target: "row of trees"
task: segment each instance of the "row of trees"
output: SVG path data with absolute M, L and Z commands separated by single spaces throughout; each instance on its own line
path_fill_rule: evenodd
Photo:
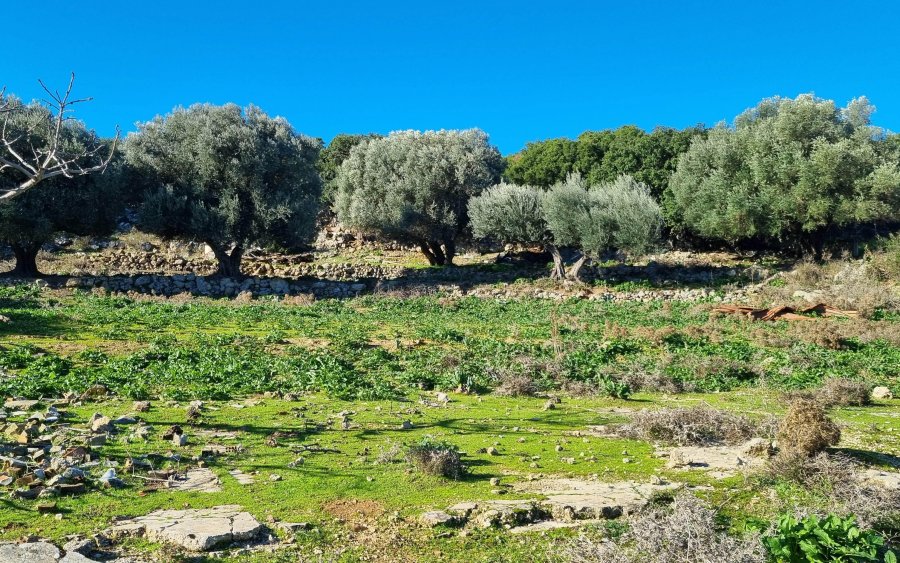
M 51 108 L 1 96 L 4 156 L 0 161 L 0 194 L 16 193 L 0 206 L 0 239 L 14 247 L 19 275 L 35 275 L 37 249 L 57 232 L 100 235 L 113 231 L 116 218 L 127 205 L 137 210 L 141 229 L 167 237 L 204 241 L 215 251 L 221 275 L 239 276 L 242 254 L 252 246 L 291 249 L 308 243 L 323 204 L 345 225 L 373 235 L 417 245 L 432 265 L 452 264 L 459 236 L 470 228 L 475 237 L 544 246 L 554 260 L 553 277 L 577 277 L 582 264 L 613 250 L 639 255 L 655 247 L 664 232 L 729 243 L 753 240 L 821 251 L 820 241 L 833 229 L 896 220 L 900 206 L 900 142 L 869 123 L 874 108 L 863 98 L 843 108 L 809 95 L 794 99 L 770 99 L 717 128 L 657 129 L 648 134 L 634 127 L 582 134 L 577 140 L 556 139 L 528 145 L 522 152 L 505 160 L 482 131 L 402 131 L 386 135 L 340 135 L 324 151 L 319 140 L 297 133 L 284 118 L 272 118 L 256 107 L 194 105 L 144 123 L 116 150 L 115 139 L 102 143 L 79 122 L 58 116 Z M 51 149 L 60 173 L 44 174 L 37 189 L 20 187 L 35 178 L 8 164 L 34 153 L 37 171 Z M 561 249 L 577 250 L 567 272 Z

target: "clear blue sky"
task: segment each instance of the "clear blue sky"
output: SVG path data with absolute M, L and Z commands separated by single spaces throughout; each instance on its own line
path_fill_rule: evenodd
M 286 1 L 150 2 L 47 2 L 35 6 L 19 1 L 5 6 L 2 39 L 6 53 L 0 65 L 0 85 L 28 100 L 40 94 L 37 78 L 62 88 L 70 71 L 77 72 L 76 93 L 95 97 L 76 114 L 103 135 L 111 134 L 118 123 L 124 131 L 173 107 L 198 102 L 256 104 L 271 114 L 286 116 L 299 131 L 328 140 L 339 132 L 387 132 L 398 129 L 483 128 L 506 155 L 520 149 L 526 142 L 628 124 L 677 127 L 728 120 L 763 97 L 810 92 L 842 103 L 864 94 L 878 107 L 875 123 L 900 131 L 900 9 L 895 2 L 734 2 L 730 1 L 504 2 L 477 1 L 427 2 Z

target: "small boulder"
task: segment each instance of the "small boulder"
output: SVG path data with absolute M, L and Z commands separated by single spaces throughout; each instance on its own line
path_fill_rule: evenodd
M 441 525 L 450 525 L 454 523 L 454 517 L 443 511 L 436 510 L 432 511 L 428 511 L 419 516 L 419 521 L 424 525 L 430 527 L 435 527 Z
M 877 400 L 881 400 L 892 399 L 893 395 L 891 391 L 888 387 L 884 386 L 877 386 L 872 390 L 871 394 L 871 398 Z

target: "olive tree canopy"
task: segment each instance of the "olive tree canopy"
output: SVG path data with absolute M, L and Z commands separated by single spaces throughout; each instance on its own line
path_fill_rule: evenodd
M 175 110 L 168 115 L 143 124 L 126 141 L 126 160 L 147 183 L 147 192 L 139 210 L 139 226 L 164 237 L 181 237 L 202 240 L 212 248 L 218 261 L 218 274 L 239 278 L 242 254 L 252 245 L 289 248 L 306 243 L 313 234 L 321 190 L 321 182 L 316 167 L 320 146 L 319 141 L 296 133 L 286 119 L 270 117 L 254 105 L 243 109 L 233 104 L 218 106 L 203 104 Z
M 553 257 L 554 264 L 551 276 L 556 279 L 563 277 L 563 264 L 559 248 L 567 247 L 579 250 L 581 254 L 566 276 L 577 279 L 581 267 L 588 259 L 597 258 L 608 250 L 615 249 L 631 254 L 643 254 L 650 250 L 659 239 L 662 225 L 662 214 L 648 187 L 628 176 L 622 176 L 611 182 L 589 187 L 580 175 L 575 173 L 545 191 L 535 187 L 503 184 L 490 188 L 469 202 L 473 233 L 478 238 L 494 238 L 503 242 L 542 244 Z
M 539 244 L 552 256 L 554 265 L 551 274 L 552 279 L 561 279 L 564 275 L 563 260 L 548 226 L 544 210 L 545 191 L 537 187 L 502 183 L 487 190 L 470 200 L 469 209 L 473 236 L 480 239 L 492 238 L 504 243 Z
M 707 238 L 733 243 L 745 240 L 757 240 L 780 244 L 790 244 L 820 256 L 827 232 L 833 229 L 861 223 L 895 219 L 900 211 L 900 170 L 895 159 L 885 157 L 882 132 L 869 124 L 874 108 L 864 97 L 854 100 L 844 109 L 837 108 L 833 102 L 805 94 L 794 99 L 776 98 L 764 100 L 735 119 L 733 126 L 721 125 L 710 131 L 707 139 L 695 139 L 687 152 L 681 156 L 666 198 L 666 212 L 671 225 Z
M 503 164 L 499 151 L 489 143 L 488 137 L 483 131 L 472 129 L 461 131 L 409 131 L 395 132 L 384 138 L 372 139 L 358 144 L 342 164 L 336 179 L 337 190 L 335 204 L 338 219 L 346 226 L 391 239 L 417 244 L 431 265 L 451 264 L 455 253 L 455 240 L 468 222 L 467 206 L 469 198 L 498 181 Z

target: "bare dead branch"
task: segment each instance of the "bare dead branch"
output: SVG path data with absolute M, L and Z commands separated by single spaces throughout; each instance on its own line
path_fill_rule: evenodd
M 106 147 L 93 135 L 82 151 L 75 154 L 65 154 L 61 146 L 66 121 L 73 118 L 68 115 L 75 104 L 91 101 L 92 98 L 70 99 L 76 75 L 72 73 L 66 89 L 62 94 L 57 90 L 51 91 L 42 80 L 37 81 L 49 97 L 44 103 L 49 110 L 48 115 L 46 136 L 38 146 L 30 140 L 38 125 L 33 125 L 13 138 L 9 131 L 9 116 L 18 108 L 4 96 L 5 90 L 0 90 L 0 111 L 3 115 L 3 124 L 0 130 L 0 172 L 9 168 L 19 173 L 24 178 L 14 187 L 0 190 L 0 201 L 13 199 L 48 179 L 59 176 L 69 178 L 104 171 L 112 160 L 120 137 L 119 127 L 109 149 L 108 154 L 97 163 L 95 157 L 101 156 Z M 28 151 L 24 153 L 20 145 L 28 142 Z

